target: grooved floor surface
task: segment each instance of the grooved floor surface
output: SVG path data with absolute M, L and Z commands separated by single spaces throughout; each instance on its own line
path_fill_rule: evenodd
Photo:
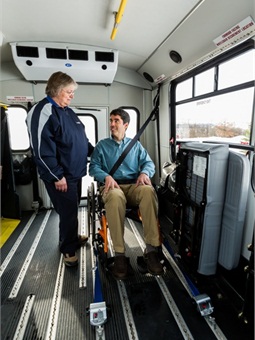
M 58 248 L 58 216 L 53 209 L 45 221 L 47 211 L 42 211 L 36 216 L 26 231 L 26 227 L 30 220 L 33 212 L 24 214 L 22 221 L 2 247 L 1 262 L 1 340 L 13 339 L 27 297 L 31 295 L 35 297 L 24 336 L 25 340 L 36 340 L 45 339 L 54 294 L 61 255 Z M 137 267 L 137 257 L 142 256 L 143 252 L 137 240 L 128 223 L 126 223 L 125 241 L 132 271 L 131 275 L 124 283 L 137 337 L 141 340 L 170 339 L 174 340 L 183 339 L 182 334 L 155 277 L 149 274 L 142 274 Z M 87 309 L 93 301 L 93 277 L 91 244 L 89 243 L 85 246 L 86 256 L 86 288 L 79 288 L 80 263 L 77 268 L 68 268 L 64 266 L 62 286 L 59 309 L 54 339 L 63 340 L 95 339 L 95 329 L 91 326 Z M 115 340 L 137 339 L 132 334 L 132 327 L 126 319 L 123 311 L 118 284 L 111 275 L 110 271 L 105 271 L 99 261 L 99 268 L 102 290 L 108 309 L 108 319 L 104 327 L 106 339 Z M 180 282 L 174 271 L 169 266 L 163 276 L 164 283 L 171 294 L 194 339 L 199 340 L 208 340 L 216 338 L 202 316 L 198 312 L 194 303 Z M 250 330 L 236 324 L 235 320 L 226 320 L 232 317 L 233 312 L 226 314 L 226 310 L 232 310 L 230 306 L 224 306 L 223 302 L 217 304 L 216 321 L 220 326 L 227 339 L 240 340 L 241 333 L 246 340 L 253 339 L 253 335 Z M 32 249 L 33 254 L 16 296 L 12 297 L 14 285 Z M 34 241 L 38 239 L 38 231 L 43 228 L 37 247 L 33 250 Z M 141 236 L 142 228 L 140 222 L 134 222 Z M 228 323 L 232 323 L 232 330 L 224 329 Z M 13 247 L 19 242 L 19 244 L 13 252 Z M 222 321 L 222 316 L 226 322 Z

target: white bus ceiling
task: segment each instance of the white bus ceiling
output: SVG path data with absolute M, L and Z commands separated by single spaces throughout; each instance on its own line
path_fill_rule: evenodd
M 22 77 L 13 64 L 10 42 L 50 42 L 79 44 L 103 47 L 119 51 L 118 69 L 115 81 L 131 83 L 145 88 L 155 84 L 147 81 L 143 76 L 144 71 L 154 79 L 163 75 L 167 78 L 173 77 L 180 71 L 191 67 L 208 55 L 221 52 L 222 48 L 217 50 L 213 40 L 249 16 L 254 17 L 254 0 L 241 1 L 237 0 L 227 0 L 219 1 L 215 7 L 215 0 L 191 0 L 187 1 L 171 0 L 152 1 L 142 0 L 136 1 L 128 0 L 114 40 L 110 38 L 114 23 L 114 13 L 119 10 L 120 0 L 99 0 L 89 1 L 79 0 L 74 3 L 65 0 L 53 2 L 49 0 L 38 2 L 30 0 L 3 0 L 0 5 L 1 15 L 0 39 L 1 47 L 1 70 L 0 81 Z M 170 59 L 169 54 L 172 50 L 177 51 L 182 59 L 181 63 L 176 63 Z M 245 32 L 230 44 L 237 44 L 248 37 Z

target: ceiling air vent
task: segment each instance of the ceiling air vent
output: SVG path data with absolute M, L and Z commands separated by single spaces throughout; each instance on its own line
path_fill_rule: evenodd
M 96 51 L 95 54 L 95 60 L 101 62 L 99 61 L 104 62 L 114 62 L 114 53 L 110 52 L 102 52 Z
M 87 61 L 88 59 L 88 51 L 84 50 L 85 51 L 73 50 L 68 50 L 69 58 L 69 60 L 82 60 Z
M 38 58 L 39 56 L 39 52 L 37 47 L 18 46 L 16 48 L 17 52 L 17 56 L 20 57 L 29 57 Z
M 78 83 L 92 83 L 111 84 L 113 81 L 117 70 L 118 62 L 118 50 L 108 49 L 95 46 L 63 43 L 29 42 L 14 42 L 10 44 L 14 61 L 17 67 L 23 75 L 26 80 L 31 81 L 47 81 L 53 72 L 60 71 L 67 73 Z
M 46 57 L 49 59 L 60 59 L 64 60 L 67 59 L 67 50 L 65 49 L 46 48 Z

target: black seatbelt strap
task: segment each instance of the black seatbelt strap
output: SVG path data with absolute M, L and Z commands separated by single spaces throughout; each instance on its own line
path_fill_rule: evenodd
M 142 126 L 137 133 L 130 142 L 119 157 L 118 159 L 113 166 L 109 173 L 110 176 L 112 176 L 123 161 L 125 157 L 126 157 L 128 153 L 137 141 L 143 132 L 150 121 L 153 121 L 157 119 L 159 111 L 159 97 L 160 89 L 160 85 L 159 83 L 157 93 L 153 101 L 154 107 L 150 115 Z

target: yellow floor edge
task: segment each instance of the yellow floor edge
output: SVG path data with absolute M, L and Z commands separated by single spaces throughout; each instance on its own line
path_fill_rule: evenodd
M 2 248 L 2 247 L 16 228 L 20 222 L 20 220 L 4 218 L 2 216 L 1 220 L 0 237 L 0 248 Z

